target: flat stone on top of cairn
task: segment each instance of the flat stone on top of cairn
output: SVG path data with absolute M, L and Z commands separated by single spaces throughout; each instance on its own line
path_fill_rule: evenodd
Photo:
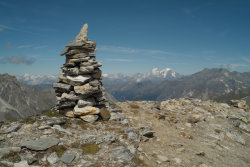
M 66 62 L 61 68 L 62 72 L 59 76 L 59 82 L 53 84 L 56 94 L 57 98 L 57 102 L 56 109 L 63 112 L 66 116 L 71 117 L 78 117 L 88 122 L 93 122 L 97 120 L 100 116 L 100 108 L 106 108 L 107 104 L 107 100 L 104 96 L 104 91 L 103 84 L 101 80 L 102 73 L 99 68 L 103 65 L 97 61 L 94 53 L 96 50 L 96 43 L 90 40 L 88 40 L 87 35 L 88 26 L 86 23 L 82 28 L 80 32 L 73 41 L 70 42 L 61 53 L 61 56 L 66 55 Z

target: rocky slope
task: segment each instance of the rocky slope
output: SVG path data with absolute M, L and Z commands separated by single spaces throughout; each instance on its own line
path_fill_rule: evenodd
M 240 100 L 245 100 L 248 105 L 250 106 L 250 88 L 244 88 L 242 89 L 238 89 L 234 91 L 232 91 L 228 93 L 214 97 L 213 100 L 220 102 L 227 103 L 229 104 L 231 100 L 231 99 Z
M 0 121 L 6 119 L 10 120 L 14 120 L 32 115 L 36 115 L 40 113 L 43 110 L 49 109 L 54 106 L 55 102 L 55 96 L 52 89 L 48 89 L 40 91 L 33 88 L 29 88 L 20 83 L 16 78 L 16 77 L 8 75 L 9 74 L 0 74 L 0 108 L 1 108 L 0 112 L 1 118 L 0 116 Z
M 93 124 L 89 124 L 75 118 L 58 117 L 59 116 L 56 112 L 47 113 L 47 116 L 34 117 L 16 122 L 5 122 L 1 124 L 0 133 L 0 159 L 1 165 L 19 167 L 22 165 L 26 167 L 33 166 L 43 166 L 64 167 L 68 166 L 79 167 L 143 167 L 164 167 L 168 166 L 177 167 L 227 167 L 231 166 L 236 167 L 245 167 L 249 166 L 250 136 L 250 128 L 249 124 L 250 118 L 250 114 L 249 107 L 245 105 L 238 105 L 230 106 L 227 104 L 188 98 L 174 99 L 161 102 L 147 101 L 130 101 L 113 104 L 109 108 L 111 116 L 110 121 L 98 121 Z

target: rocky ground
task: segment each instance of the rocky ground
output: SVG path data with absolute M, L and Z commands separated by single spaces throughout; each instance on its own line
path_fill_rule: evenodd
M 9 122 L 5 121 L 0 123 L 0 166 L 29 167 L 35 166 L 46 167 L 50 166 L 55 167 L 64 167 L 68 166 L 77 167 L 154 167 L 158 166 L 161 167 L 169 166 L 176 167 L 226 167 L 230 166 L 235 167 L 247 167 L 250 163 L 250 135 L 250 116 L 249 107 L 244 105 L 239 105 L 232 106 L 222 103 L 217 103 L 210 101 L 202 101 L 195 99 L 177 99 L 160 102 L 144 101 L 129 101 L 112 104 L 110 108 L 111 117 L 109 121 L 98 121 L 92 124 L 86 123 L 79 119 L 63 117 L 55 112 L 49 111 L 42 116 L 27 118 L 23 120 L 15 122 Z

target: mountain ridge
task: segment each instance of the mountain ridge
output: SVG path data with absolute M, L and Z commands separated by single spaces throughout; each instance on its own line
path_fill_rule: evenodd
M 54 106 L 55 100 L 55 96 L 52 89 L 38 90 L 34 88 L 29 88 L 24 85 L 18 81 L 16 77 L 6 74 L 0 74 L 0 88 L 1 110 L 1 115 L 3 116 L 0 120 L 8 119 L 12 120 L 13 119 L 14 120 L 25 117 L 39 114 L 43 110 L 49 109 Z
M 185 76 L 175 80 L 168 80 L 158 83 L 150 82 L 150 81 L 138 83 L 129 83 L 113 86 L 115 85 L 105 85 L 107 91 L 111 93 L 116 98 L 121 101 L 128 100 L 155 100 L 160 101 L 170 99 L 185 97 L 200 98 L 198 99 L 206 100 L 210 99 L 215 96 L 224 94 L 237 89 L 245 88 L 250 87 L 250 72 L 238 73 L 240 72 L 231 72 L 225 69 L 205 69 L 189 76 Z

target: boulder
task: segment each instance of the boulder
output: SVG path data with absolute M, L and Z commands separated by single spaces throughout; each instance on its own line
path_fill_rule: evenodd
M 64 91 L 70 91 L 71 87 L 72 86 L 67 84 L 61 83 L 54 83 L 53 86 L 53 88 L 60 89 Z
M 15 132 L 22 127 L 21 126 L 20 124 L 15 124 L 13 125 L 12 125 L 6 129 L 2 129 L 0 130 L 0 134 L 7 134 L 8 133 Z
M 88 74 L 93 72 L 94 71 L 94 67 L 92 66 L 87 66 L 85 67 L 80 67 L 79 72 L 81 74 Z
M 111 116 L 110 112 L 108 112 L 110 111 L 104 108 L 101 108 L 100 113 L 101 118 L 105 121 L 109 120 Z
M 87 106 L 91 106 L 95 105 L 95 99 L 93 98 L 89 98 L 84 100 L 79 100 L 77 104 L 79 108 L 81 108 Z
M 48 156 L 47 159 L 48 162 L 53 165 L 54 164 L 58 162 L 60 160 L 56 153 L 57 152 L 54 152 Z
M 21 142 L 21 147 L 25 147 L 31 150 L 38 151 L 42 151 L 46 150 L 51 147 L 56 145 L 59 144 L 60 140 L 55 138 L 40 138 L 40 139 L 32 141 L 29 141 Z
M 89 86 L 91 85 L 88 83 L 87 84 L 80 86 L 74 86 L 74 89 L 76 93 L 84 95 L 88 95 L 93 94 L 99 91 L 98 87 Z
M 94 123 L 99 117 L 98 115 L 87 115 L 83 116 L 80 116 L 81 119 L 85 121 L 90 123 Z
M 63 154 L 63 155 L 60 159 L 63 163 L 68 164 L 69 164 L 75 159 L 75 155 L 71 153 L 67 153 Z
M 114 148 L 111 153 L 110 155 L 110 159 L 113 160 L 122 162 L 127 163 L 132 161 L 135 157 L 135 155 L 130 152 L 130 150 L 122 146 L 117 146 L 119 147 Z
M 92 115 L 94 114 L 98 114 L 100 113 L 100 109 L 96 108 L 97 107 L 88 106 L 81 108 L 77 107 L 79 106 L 77 104 L 74 108 L 74 111 L 73 111 L 75 115 L 80 116 L 88 115 L 88 114 Z

